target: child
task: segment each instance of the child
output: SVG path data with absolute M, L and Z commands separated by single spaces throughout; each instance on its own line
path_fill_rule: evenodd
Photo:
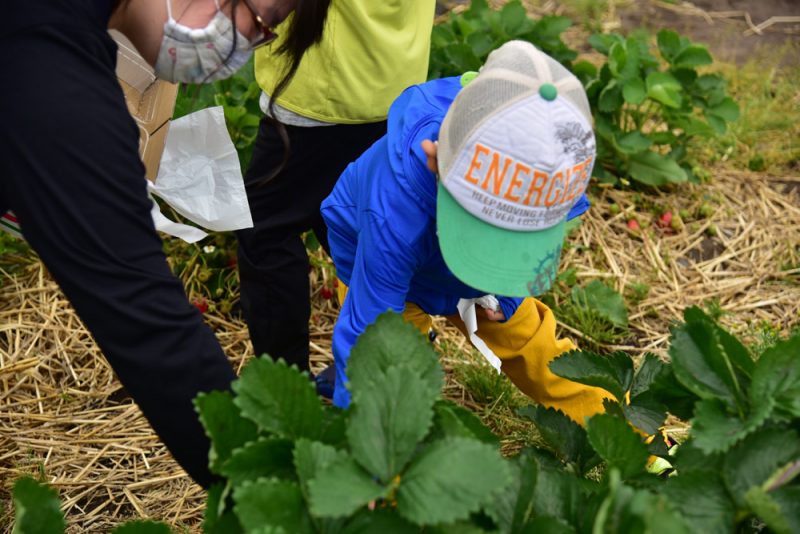
M 581 84 L 569 71 L 528 43 L 513 40 L 492 53 L 479 74 L 463 88 L 459 78 L 445 78 L 410 87 L 397 98 L 390 109 L 387 134 L 347 168 L 321 208 L 338 277 L 349 287 L 332 337 L 336 376 L 333 400 L 337 407 L 350 404 L 346 383 L 347 358 L 358 335 L 387 309 L 405 313 L 424 332 L 430 324 L 429 315 L 444 315 L 502 368 L 516 386 L 538 403 L 560 409 L 579 422 L 601 410 L 605 391 L 565 380 L 552 374 L 546 365 L 560 354 L 576 347 L 568 340 L 555 338 L 555 316 L 545 305 L 531 297 L 548 290 L 557 272 L 566 221 L 589 208 L 583 193 L 591 175 L 595 149 L 589 106 Z M 457 313 L 468 320 L 478 297 L 484 305 L 477 315 L 477 333 Z

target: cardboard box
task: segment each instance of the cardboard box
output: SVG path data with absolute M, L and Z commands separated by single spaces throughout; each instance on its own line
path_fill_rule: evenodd
M 152 181 L 156 179 L 170 121 L 173 113 L 179 85 L 156 79 L 153 69 L 138 53 L 135 48 L 125 36 L 111 29 L 110 33 L 118 45 L 117 76 L 124 93 L 128 108 L 140 130 L 140 144 L 139 151 L 146 168 L 146 177 Z

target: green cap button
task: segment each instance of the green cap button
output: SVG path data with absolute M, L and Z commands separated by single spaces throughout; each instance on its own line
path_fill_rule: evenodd
M 549 83 L 545 83 L 540 86 L 539 91 L 540 96 L 544 99 L 548 101 L 552 101 L 556 98 L 558 93 L 557 89 L 554 85 Z

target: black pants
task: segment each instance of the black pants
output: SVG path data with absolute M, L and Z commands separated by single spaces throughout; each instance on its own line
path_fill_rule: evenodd
M 209 444 L 191 403 L 197 392 L 228 388 L 235 375 L 216 338 L 187 299 L 181 282 L 170 272 L 151 218 L 143 167 L 138 155 L 138 134 L 115 76 L 116 46 L 105 31 L 104 22 L 83 19 L 0 31 L 0 63 L 6 73 L 0 86 L 0 212 L 10 208 L 17 214 L 24 236 L 48 268 L 96 340 L 113 369 L 175 458 L 197 482 L 207 486 L 212 480 L 207 465 Z M 38 10 L 33 20 L 47 20 L 46 3 L 36 3 L 25 9 Z M 63 18 L 82 11 L 62 3 L 49 2 L 64 7 Z
M 263 179 L 278 167 L 283 159 L 284 145 L 274 125 L 265 118 L 261 123 L 250 167 L 245 177 L 247 192 L 255 227 L 237 232 L 242 307 L 256 354 L 268 354 L 274 358 L 281 358 L 305 371 L 309 368 L 309 262 L 301 234 L 311 228 L 327 251 L 327 233 L 319 211 L 320 204 L 330 192 L 343 169 L 386 132 L 386 123 L 313 127 L 286 126 L 290 140 L 291 152 L 287 166 L 274 178 L 262 186 Z

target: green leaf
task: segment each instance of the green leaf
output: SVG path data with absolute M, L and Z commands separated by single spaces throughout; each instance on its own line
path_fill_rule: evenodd
M 770 492 L 770 496 L 778 505 L 782 514 L 789 524 L 790 532 L 800 532 L 800 486 L 795 485 L 782 487 L 774 491 Z
M 647 92 L 644 80 L 638 78 L 633 78 L 626 81 L 623 86 L 623 97 L 626 102 L 635 105 L 641 105 L 647 97 Z
M 233 495 L 234 503 L 234 510 L 246 532 L 270 526 L 273 532 L 277 529 L 282 529 L 288 533 L 300 533 L 311 532 L 311 522 L 307 513 L 299 485 L 293 482 L 263 479 L 254 482 L 247 482 L 235 489 Z
M 660 30 L 657 35 L 657 42 L 660 53 L 669 63 L 681 52 L 681 47 L 680 36 L 675 32 L 671 30 Z
M 409 367 L 397 365 L 388 369 L 385 374 L 377 374 L 373 381 L 360 385 L 360 389 L 354 390 L 352 410 L 348 423 L 347 434 L 353 456 L 365 469 L 385 483 L 389 483 L 406 465 L 415 451 L 418 443 L 424 438 L 432 424 L 434 403 L 439 395 L 439 388 L 423 381 L 415 371 Z
M 758 406 L 767 402 L 772 399 L 779 414 L 785 418 L 800 417 L 800 356 L 800 335 L 796 335 L 788 340 L 780 342 L 765 351 L 758 360 L 752 376 L 752 384 L 749 392 L 751 405 Z
M 370 501 L 387 496 L 388 489 L 377 481 L 360 467 L 352 458 L 346 457 L 333 462 L 322 469 L 308 484 L 311 511 L 315 516 L 326 517 L 344 517 L 352 514 L 361 507 L 366 506 Z
M 738 105 L 731 97 L 727 97 L 721 102 L 708 110 L 710 113 L 726 121 L 731 122 L 738 120 L 740 114 L 740 110 Z
M 320 434 L 323 417 L 323 410 L 314 388 L 306 375 L 302 374 L 295 368 L 290 368 L 282 360 L 278 362 L 262 357 L 251 361 L 242 371 L 240 379 L 232 384 L 237 396 L 234 402 L 240 408 L 243 415 L 256 423 L 262 430 L 284 437 L 295 439 L 302 437 L 316 439 Z
M 629 173 L 632 178 L 639 182 L 652 186 L 660 186 L 670 183 L 680 183 L 685 182 L 689 179 L 685 172 L 676 161 L 666 156 L 651 151 L 631 155 L 629 161 Z
M 218 483 L 211 486 L 208 491 L 208 494 L 202 527 L 205 534 L 242 534 L 243 530 L 239 522 L 238 518 L 230 507 L 226 507 L 226 502 L 230 486 L 222 483 Z
M 491 36 L 482 32 L 476 32 L 468 36 L 466 40 L 467 43 L 471 48 L 474 54 L 479 58 L 484 57 L 495 48 L 495 43 Z
M 520 530 L 520 534 L 572 534 L 576 532 L 574 528 L 562 520 L 551 517 L 536 517 L 526 524 L 524 528 Z
M 679 68 L 684 67 L 694 67 L 711 64 L 713 60 L 706 47 L 698 44 L 692 44 L 681 50 L 674 58 L 672 62 L 674 66 Z
M 472 0 L 469 8 L 465 13 L 465 15 L 473 17 L 479 17 L 487 12 L 491 11 L 490 10 L 487 0 Z
M 426 449 L 413 462 L 403 477 L 397 490 L 398 510 L 401 515 L 417 525 L 430 525 L 466 519 L 471 513 L 476 511 L 495 494 L 511 483 L 512 479 L 509 467 L 496 448 L 476 440 L 460 438 L 450 438 L 435 443 Z
M 512 0 L 504 5 L 500 12 L 500 18 L 501 24 L 506 34 L 512 37 L 519 36 L 525 26 L 524 24 L 528 17 L 525 9 L 518 0 Z
M 662 72 L 652 72 L 646 77 L 647 96 L 670 108 L 679 108 L 682 103 L 681 91 L 682 87 L 680 83 L 675 77 L 668 73 Z
M 558 357 L 549 364 L 551 371 L 560 377 L 584 384 L 602 388 L 614 395 L 620 403 L 624 403 L 626 394 L 631 385 L 633 377 L 633 363 L 629 356 L 620 352 L 613 353 L 607 356 L 601 356 L 592 352 L 580 351 L 572 351 Z
M 626 133 L 616 138 L 616 144 L 620 151 L 626 154 L 635 154 L 643 152 L 649 149 L 653 142 L 645 135 L 637 131 L 632 132 Z M 624 312 L 625 321 L 625 325 L 627 325 L 627 311 L 625 308 L 623 303 L 621 308 Z
M 173 530 L 168 525 L 164 523 L 145 520 L 134 520 L 126 523 L 116 528 L 112 532 L 112 534 L 173 534 Z
M 599 463 L 599 459 L 589 443 L 585 429 L 576 423 L 562 412 L 552 408 L 546 408 L 540 405 L 530 405 L 517 411 L 517 413 L 532 420 L 535 424 L 542 438 L 563 462 L 575 464 L 579 473 L 585 473 Z
M 714 400 L 721 400 L 734 409 L 738 407 L 740 412 L 746 402 L 744 389 L 748 384 L 747 370 L 739 367 L 747 365 L 738 350 L 726 351 L 722 340 L 723 336 L 730 343 L 730 336 L 717 326 L 697 308 L 690 308 L 685 311 L 685 324 L 673 329 L 670 351 L 673 369 L 677 379 L 687 388 L 703 399 Z
M 655 399 L 654 395 L 648 392 L 640 394 L 636 396 L 632 396 L 630 404 L 622 404 L 623 411 L 627 419 L 639 430 L 649 435 L 657 434 L 659 428 L 663 425 L 666 418 L 666 407 Z
M 58 493 L 46 485 L 40 483 L 29 477 L 18 479 L 14 484 L 12 494 L 15 512 L 15 523 L 11 534 L 63 534 L 66 524 L 60 508 Z
M 620 85 L 618 84 L 616 80 L 612 80 L 609 84 L 604 87 L 600 93 L 598 103 L 598 108 L 601 112 L 610 113 L 618 111 L 622 106 L 624 102 Z
M 347 525 L 340 534 L 419 534 L 419 528 L 398 515 L 396 511 L 385 509 L 378 509 L 373 511 L 364 510 L 358 513 Z
M 709 534 L 725 534 L 730 533 L 735 523 L 736 515 L 736 507 L 728 494 L 722 481 L 717 473 L 701 472 L 686 473 L 680 472 L 679 476 L 669 478 L 663 488 L 663 493 L 675 506 L 688 523 L 692 525 L 696 532 L 701 532 Z
M 781 507 L 765 490 L 759 487 L 752 487 L 746 493 L 744 499 L 747 505 L 758 517 L 764 521 L 771 531 L 777 534 L 792 534 L 793 531 L 789 521 L 782 512 Z
M 573 287 L 571 295 L 572 301 L 577 305 L 587 309 L 593 310 L 616 326 L 623 328 L 628 327 L 628 320 L 627 311 L 622 296 L 614 290 L 598 280 L 593 280 L 583 288 L 579 287 Z M 635 138 L 631 137 L 630 142 L 635 143 Z
M 500 532 L 520 532 L 523 525 L 527 524 L 535 514 L 534 509 L 536 484 L 539 470 L 538 464 L 528 451 L 523 451 L 522 453 L 510 459 L 512 482 L 501 491 L 495 494 L 492 502 L 485 507 L 486 512 L 499 528 Z
M 575 63 L 571 69 L 574 75 L 585 85 L 591 80 L 597 77 L 598 72 L 596 66 L 589 62 L 584 60 Z
M 482 62 L 475 54 L 471 46 L 465 43 L 451 44 L 444 48 L 444 52 L 448 60 L 458 72 L 476 71 L 480 69 Z
M 727 450 L 763 425 L 774 406 L 774 400 L 770 398 L 764 403 L 760 405 L 745 420 L 729 412 L 729 408 L 722 402 L 718 400 L 704 399 L 695 404 L 695 416 L 692 421 L 694 438 L 697 447 L 707 453 L 722 452 Z
M 778 470 L 790 462 L 800 460 L 800 437 L 795 431 L 781 428 L 768 428 L 752 434 L 732 449 L 725 457 L 723 471 L 723 477 L 729 490 L 739 506 L 745 505 L 745 495 L 753 486 L 761 486 Z
M 441 433 L 440 438 L 449 437 L 461 437 L 474 438 L 487 443 L 497 445 L 499 444 L 499 438 L 487 428 L 475 414 L 469 410 L 448 400 L 441 400 L 436 402 L 434 408 L 435 414 L 434 425 Z
M 293 461 L 301 487 L 306 498 L 308 499 L 308 482 L 329 465 L 338 461 L 347 459 L 349 455 L 344 451 L 340 451 L 331 446 L 318 442 L 313 442 L 306 439 L 299 439 L 295 444 L 293 452 Z
M 251 442 L 233 452 L 231 456 L 222 466 L 220 474 L 229 479 L 232 484 L 238 485 L 247 480 L 254 480 L 262 477 L 266 478 L 295 479 L 295 472 L 292 465 L 292 454 L 294 443 L 290 440 L 275 438 L 261 438 L 256 441 Z
M 627 478 L 640 473 L 644 470 L 649 456 L 648 450 L 642 439 L 625 420 L 608 414 L 598 414 L 588 419 L 586 429 L 589 441 L 600 456 L 608 463 L 610 468 L 615 468 L 619 469 L 623 478 Z
M 355 402 L 363 387 L 374 380 L 377 376 L 385 373 L 387 369 L 400 363 L 414 371 L 416 375 L 422 377 L 430 389 L 442 390 L 444 375 L 437 356 L 428 340 L 411 324 L 405 321 L 400 314 L 388 312 L 379 316 L 374 324 L 367 327 L 359 337 L 350 354 L 347 373 Z
M 642 359 L 637 369 L 631 386 L 630 393 L 632 397 L 647 392 L 653 383 L 663 373 L 668 372 L 668 364 L 662 361 L 659 357 L 652 353 L 646 353 Z
M 611 47 L 614 43 L 623 42 L 623 37 L 618 34 L 594 34 L 589 37 L 588 42 L 595 50 L 604 55 L 608 55 Z
M 534 516 L 547 516 L 557 518 L 571 524 L 579 525 L 582 520 L 590 519 L 586 517 L 586 504 L 582 487 L 583 481 L 565 471 L 545 468 L 540 463 L 532 504 Z

